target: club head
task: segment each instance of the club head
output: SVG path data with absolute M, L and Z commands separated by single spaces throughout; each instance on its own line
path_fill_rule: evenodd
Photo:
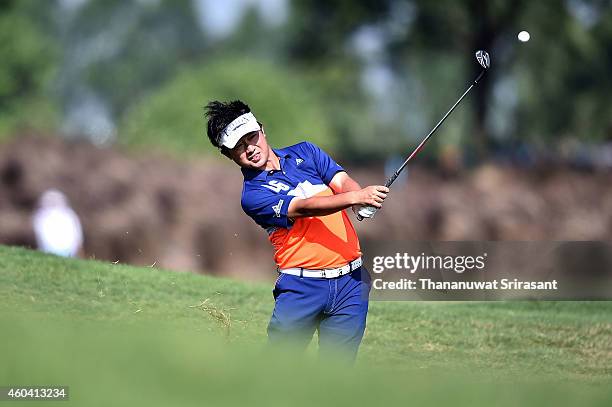
M 486 51 L 482 50 L 478 50 L 475 54 L 477 60 L 480 65 L 485 69 L 489 69 L 490 65 L 490 59 L 489 55 Z

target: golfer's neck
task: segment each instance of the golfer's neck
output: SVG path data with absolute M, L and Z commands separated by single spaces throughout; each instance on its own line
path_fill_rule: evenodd
M 269 154 L 265 169 L 266 171 L 275 170 L 280 170 L 280 160 L 279 158 L 269 146 Z

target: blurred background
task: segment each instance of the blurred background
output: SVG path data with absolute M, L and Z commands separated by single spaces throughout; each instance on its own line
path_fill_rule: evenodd
M 243 99 L 265 126 L 271 144 L 278 148 L 308 139 L 324 148 L 362 185 L 381 184 L 450 107 L 479 72 L 473 53 L 478 49 L 489 50 L 493 68 L 443 126 L 398 182 L 375 221 L 355 223 L 366 254 L 369 243 L 384 239 L 407 240 L 610 240 L 612 229 L 612 0 L 494 1 L 350 0 L 131 0 L 1 0 L 0 11 L 0 243 L 34 248 L 43 245 L 40 230 L 69 227 L 76 236 L 63 238 L 64 254 L 115 262 L 256 279 L 274 278 L 272 250 L 265 233 L 240 210 L 241 174 L 237 167 L 211 147 L 205 134 L 204 105 L 211 100 Z M 531 35 L 529 42 L 520 42 L 516 35 L 526 29 Z M 41 199 L 52 188 L 54 200 Z M 78 246 L 74 254 L 67 249 L 69 243 Z

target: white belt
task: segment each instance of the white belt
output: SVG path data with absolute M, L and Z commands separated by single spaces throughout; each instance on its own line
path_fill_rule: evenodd
M 325 278 L 330 279 L 338 277 L 349 273 L 357 269 L 362 266 L 362 261 L 361 256 L 346 265 L 338 268 L 330 269 L 323 269 L 317 270 L 298 268 L 278 269 L 280 273 L 293 275 L 302 277 L 317 278 Z

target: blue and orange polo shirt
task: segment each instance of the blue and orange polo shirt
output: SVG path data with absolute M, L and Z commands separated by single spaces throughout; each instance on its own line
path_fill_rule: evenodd
M 316 145 L 308 142 L 301 143 L 281 149 L 272 149 L 280 159 L 280 170 L 262 171 L 243 168 L 244 181 L 241 202 L 243 210 L 259 225 L 267 231 L 270 241 L 274 247 L 274 258 L 280 269 L 298 267 L 309 269 L 319 269 L 340 267 L 361 256 L 359 241 L 353 226 L 345 210 L 327 216 L 288 218 L 287 213 L 291 199 L 333 195 L 333 191 L 328 186 L 335 174 L 344 170 L 332 158 Z

